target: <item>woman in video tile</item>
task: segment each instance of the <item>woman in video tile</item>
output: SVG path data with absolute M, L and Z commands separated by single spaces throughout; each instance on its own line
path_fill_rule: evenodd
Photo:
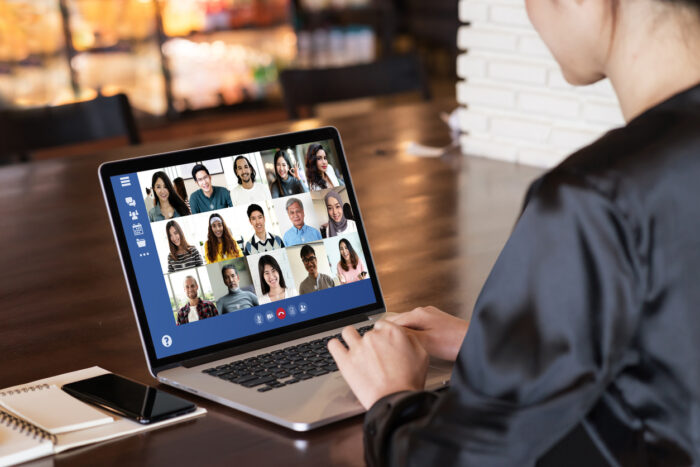
M 157 171 L 152 178 L 152 189 L 155 194 L 154 205 L 148 212 L 148 217 L 151 222 L 159 221 L 187 215 L 190 215 L 190 210 L 183 200 L 178 196 L 172 183 L 166 173 L 162 171 Z
M 283 150 L 277 150 L 273 161 L 275 169 L 275 181 L 270 186 L 272 198 L 276 198 L 299 194 L 308 192 L 298 177 L 297 169 L 292 166 L 289 159 Z
M 328 153 L 322 145 L 318 143 L 313 143 L 308 148 L 306 158 L 306 165 L 307 173 L 310 189 L 315 191 L 328 188 L 340 186 L 345 184 L 337 177 L 335 170 L 328 160 Z
M 203 265 L 203 261 L 201 255 L 194 246 L 188 244 L 181 226 L 176 221 L 172 220 L 166 224 L 166 233 L 168 237 L 168 241 L 170 252 L 167 258 L 168 266 L 168 272 L 173 272 Z
M 204 246 L 206 262 L 210 264 L 229 259 L 237 258 L 242 256 L 242 252 L 222 217 L 219 214 L 215 213 L 209 217 L 209 225 L 207 239 Z
M 327 209 L 328 217 L 327 237 L 332 237 L 342 233 L 357 232 L 355 221 L 346 218 L 343 207 L 343 201 L 338 193 L 331 189 L 324 197 L 324 201 Z
M 270 255 L 265 255 L 259 258 L 258 266 L 260 283 L 263 295 L 260 300 L 260 305 L 292 297 L 299 295 L 293 286 L 287 286 L 285 282 L 284 276 L 276 259 Z
M 364 264 L 355 251 L 350 243 L 347 239 L 341 239 L 339 242 L 339 250 L 341 258 L 337 266 L 338 276 L 341 283 L 346 283 L 355 282 L 367 278 L 368 274 Z

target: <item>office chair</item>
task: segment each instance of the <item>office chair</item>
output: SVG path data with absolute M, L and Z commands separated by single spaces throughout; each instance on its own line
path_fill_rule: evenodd
M 130 145 L 140 144 L 141 140 L 127 96 L 122 93 L 114 96 L 106 97 L 101 96 L 89 101 L 73 103 L 59 106 L 24 109 L 0 110 L 0 162 L 10 160 L 14 156 L 23 161 L 29 160 L 31 152 L 36 150 L 122 136 L 126 136 Z
M 391 56 L 371 63 L 342 67 L 317 69 L 286 69 L 281 71 L 280 78 L 285 104 L 289 118 L 296 119 L 300 117 L 299 107 L 310 107 L 313 115 L 313 106 L 321 103 L 418 91 L 426 101 L 430 99 L 430 90 L 420 60 L 415 54 Z

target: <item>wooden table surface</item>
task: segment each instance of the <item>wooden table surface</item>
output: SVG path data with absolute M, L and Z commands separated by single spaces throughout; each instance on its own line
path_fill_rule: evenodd
M 155 384 L 147 369 L 97 176 L 97 167 L 104 161 L 333 124 L 340 130 L 388 310 L 400 312 L 428 303 L 467 319 L 479 291 L 518 214 L 526 187 L 542 170 L 455 154 L 437 159 L 410 156 L 406 149 L 411 141 L 440 147 L 450 143 L 447 127 L 439 118 L 439 112 L 452 110 L 450 102 L 433 102 L 383 109 L 367 115 L 340 118 L 332 121 L 308 120 L 273 124 L 187 139 L 112 150 L 89 157 L 52 160 L 0 168 L 0 306 L 0 388 L 96 365 L 149 384 Z M 53 458 L 55 465 L 250 465 L 363 465 L 361 416 L 307 433 L 296 433 L 197 397 L 160 385 L 209 409 L 205 417 L 180 425 L 63 453 Z

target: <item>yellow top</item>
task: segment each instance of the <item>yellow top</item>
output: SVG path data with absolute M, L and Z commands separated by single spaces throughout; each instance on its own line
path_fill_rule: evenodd
M 209 261 L 209 246 L 207 240 L 204 245 L 205 257 L 206 264 L 210 264 L 218 262 L 229 259 L 237 258 L 243 256 L 241 249 L 236 244 L 237 254 L 232 254 L 224 255 L 222 251 L 223 247 L 223 243 L 219 243 L 217 253 L 214 261 Z

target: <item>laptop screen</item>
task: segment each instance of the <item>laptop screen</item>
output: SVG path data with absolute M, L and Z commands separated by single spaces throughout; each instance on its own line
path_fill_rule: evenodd
M 237 154 L 222 152 L 216 157 L 109 176 L 127 251 L 121 253 L 129 256 L 156 358 L 160 359 L 231 341 L 377 303 L 377 292 L 371 279 L 373 270 L 357 213 L 343 156 L 334 138 Z

